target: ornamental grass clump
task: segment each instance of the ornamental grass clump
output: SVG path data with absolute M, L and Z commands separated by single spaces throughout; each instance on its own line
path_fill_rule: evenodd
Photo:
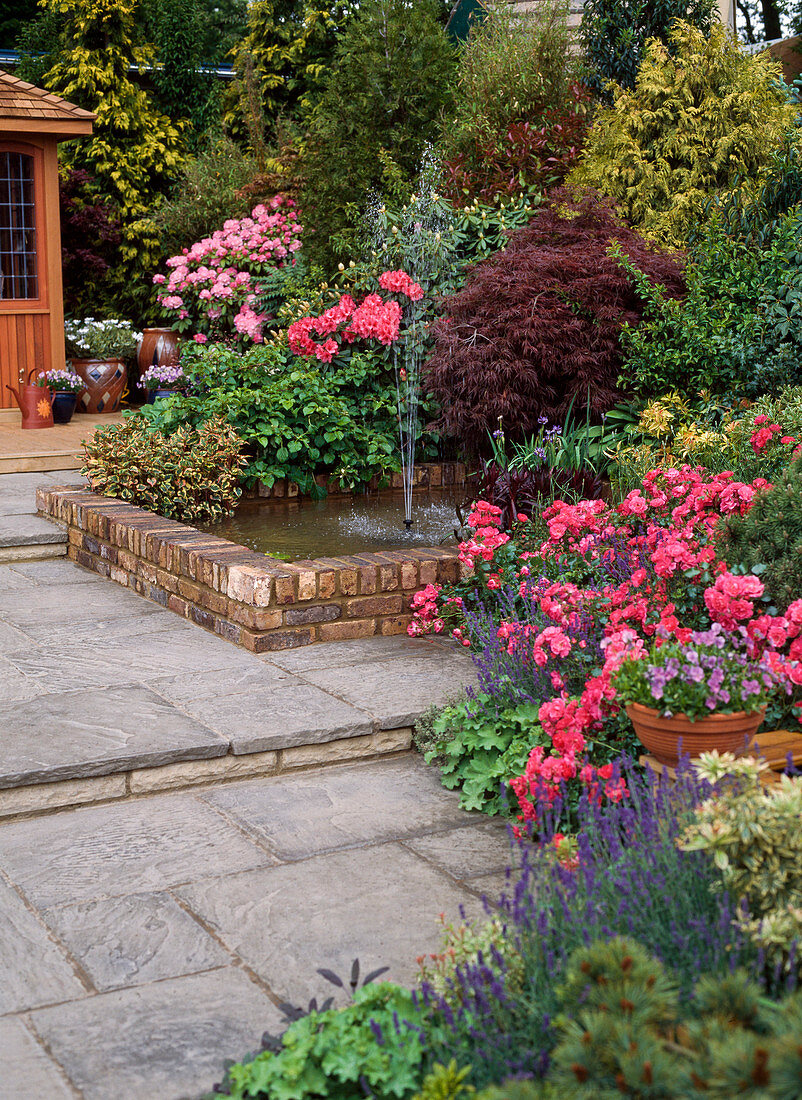
M 720 623 L 713 623 L 708 631 L 693 631 L 686 642 L 660 639 L 642 656 L 624 661 L 612 677 L 619 701 L 626 704 L 635 703 L 658 710 L 665 718 L 682 714 L 693 721 L 713 713 L 755 712 L 763 708 L 784 684 L 768 660 L 764 658 L 750 659 L 742 646 L 732 645 L 729 634 Z M 737 579 L 752 585 L 752 595 L 760 582 L 755 577 Z

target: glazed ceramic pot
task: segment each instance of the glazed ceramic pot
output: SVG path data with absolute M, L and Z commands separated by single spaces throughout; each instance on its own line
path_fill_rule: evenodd
M 137 360 L 140 376 L 152 366 L 176 366 L 178 362 L 179 335 L 171 329 L 150 328 L 144 330 L 137 352 Z
M 59 424 L 65 424 L 70 422 L 76 407 L 78 395 L 76 393 L 65 391 L 55 391 L 52 403 L 52 412 L 54 423 Z
M 95 414 L 110 414 L 119 411 L 121 401 L 126 389 L 127 379 L 127 370 L 123 360 L 72 359 L 72 367 L 84 384 L 84 390 L 78 395 L 77 411 Z
M 626 711 L 634 726 L 637 737 L 650 754 L 660 763 L 673 767 L 678 764 L 680 751 L 696 759 L 701 753 L 715 750 L 741 755 L 750 747 L 765 715 L 765 706 L 754 712 L 737 712 L 730 714 L 715 714 L 692 721 L 682 714 L 669 718 L 663 717 L 659 711 L 633 702 L 626 707 Z
M 157 399 L 168 397 L 176 391 L 168 389 L 159 388 L 154 390 L 148 390 L 145 401 L 146 404 L 154 404 Z

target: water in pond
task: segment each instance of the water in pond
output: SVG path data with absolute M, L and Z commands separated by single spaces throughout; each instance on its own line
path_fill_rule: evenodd
M 234 516 L 215 524 L 202 525 L 203 530 L 260 552 L 289 561 L 321 557 L 334 557 L 363 552 L 455 544 L 455 529 L 459 524 L 455 508 L 465 497 L 464 489 L 448 489 L 415 492 L 413 499 L 413 524 L 410 530 L 404 528 L 404 492 L 386 492 L 354 496 L 330 496 L 321 501 L 289 500 L 246 503 L 240 506 Z

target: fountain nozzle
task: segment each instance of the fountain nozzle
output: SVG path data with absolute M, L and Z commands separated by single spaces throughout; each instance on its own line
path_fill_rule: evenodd
M 407 529 L 408 530 L 410 530 L 412 525 L 412 519 L 405 519 L 404 522 Z

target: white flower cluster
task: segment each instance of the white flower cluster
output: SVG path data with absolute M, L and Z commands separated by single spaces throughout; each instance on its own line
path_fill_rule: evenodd
M 142 336 L 141 332 L 135 331 L 131 322 L 119 319 L 96 320 L 90 317 L 81 321 L 68 319 L 65 323 L 65 334 L 68 346 L 68 354 L 76 358 L 108 359 L 123 358 L 133 355 Z

